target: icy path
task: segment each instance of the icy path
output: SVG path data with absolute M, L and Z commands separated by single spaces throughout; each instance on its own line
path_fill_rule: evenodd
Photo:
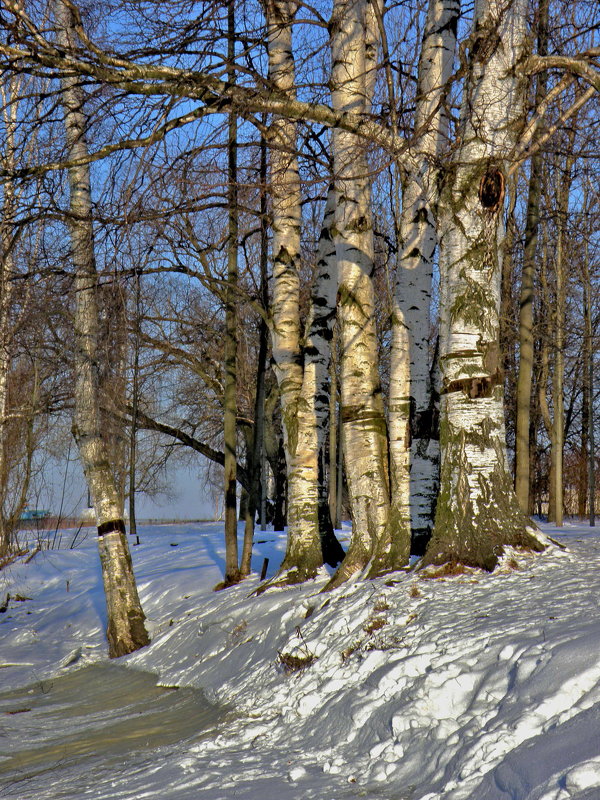
M 168 689 L 156 686 L 156 676 L 110 664 L 98 663 L 19 689 L 0 693 L 3 744 L 0 759 L 0 779 L 8 790 L 41 797 L 48 786 L 48 777 L 65 771 L 78 774 L 78 791 L 82 794 L 90 790 L 90 784 L 98 784 L 117 773 L 126 774 L 137 760 L 147 758 L 142 752 L 177 744 L 185 739 L 196 741 L 207 735 L 214 735 L 215 725 L 225 717 L 226 711 L 210 704 L 200 691 L 188 688 Z M 73 797 L 64 787 L 55 796 Z

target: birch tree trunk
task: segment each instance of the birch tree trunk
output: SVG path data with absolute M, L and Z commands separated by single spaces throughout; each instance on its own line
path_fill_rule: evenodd
M 373 266 L 373 234 L 369 167 L 364 143 L 353 134 L 339 129 L 333 129 L 334 168 L 337 196 L 335 219 L 339 282 L 341 417 L 343 441 L 353 529 L 350 547 L 330 586 L 337 585 L 365 567 L 370 576 L 407 564 L 410 543 L 408 529 L 399 532 L 391 529 L 387 442 L 387 433 L 378 368 L 378 355 L 374 315 Z M 376 17 L 365 0 L 335 0 L 330 27 L 332 56 L 332 104 L 337 114 L 370 111 L 377 52 Z
M 122 504 L 111 467 L 110 457 L 103 439 L 99 393 L 98 337 L 99 333 L 98 284 L 94 253 L 92 211 L 89 166 L 81 165 L 69 167 L 71 255 L 75 270 L 75 407 L 73 419 L 73 434 L 78 447 L 86 479 L 93 499 L 98 529 L 98 542 L 108 617 L 107 634 L 110 657 L 117 657 L 136 650 L 150 642 L 145 627 L 145 617 L 139 600 L 126 538 Z M 84 96 L 76 78 L 64 77 L 62 83 L 61 100 L 64 112 L 68 156 L 71 161 L 84 160 L 88 154 L 86 135 L 87 122 L 83 109 Z M 58 43 L 62 46 L 72 46 L 73 22 L 70 10 L 59 0 L 55 7 Z
M 508 5 L 502 0 L 478 0 L 475 9 L 459 129 L 460 140 L 442 192 L 440 214 L 440 254 L 442 315 L 441 340 L 442 395 L 440 436 L 441 452 L 441 483 L 433 535 L 423 560 L 423 565 L 457 562 L 492 570 L 506 545 L 523 546 L 539 551 L 544 547 L 532 523 L 520 510 L 507 464 L 503 407 L 503 386 L 498 342 L 501 268 L 500 255 L 504 232 L 502 218 L 505 185 L 510 156 L 524 121 L 526 78 L 518 67 L 527 54 L 527 1 L 515 0 Z
M 448 137 L 448 117 L 444 104 L 455 56 L 457 19 L 460 9 L 458 0 L 430 0 L 419 64 L 415 118 L 415 149 L 420 165 L 420 174 L 410 174 L 404 179 L 400 235 L 399 269 L 396 283 L 391 360 L 389 414 L 392 502 L 394 520 L 399 527 L 412 527 L 412 552 L 422 555 L 430 535 L 438 485 L 439 445 L 433 426 L 434 420 L 429 345 L 433 260 L 437 239 L 435 212 L 438 196 L 438 158 Z
M 271 159 L 273 292 L 272 321 L 273 356 L 281 397 L 288 484 L 287 522 L 288 526 L 287 550 L 277 581 L 298 582 L 313 577 L 323 562 L 319 529 L 318 466 L 318 440 L 315 411 L 316 365 L 308 352 L 303 364 L 300 336 L 299 283 L 301 216 L 301 200 L 296 141 L 296 122 L 279 117 L 273 120 L 270 130 Z M 297 8 L 296 0 L 267 0 L 269 76 L 273 86 L 282 93 L 294 96 L 294 66 L 292 46 L 292 21 Z
M 317 267 L 311 295 L 311 307 L 306 326 L 306 339 L 304 349 L 304 370 L 303 393 L 306 403 L 312 407 L 310 414 L 314 414 L 318 463 L 318 506 L 319 528 L 323 560 L 330 566 L 334 567 L 343 560 L 345 553 L 335 536 L 329 507 L 325 465 L 325 452 L 330 414 L 330 398 L 331 388 L 330 379 L 338 281 L 337 258 L 335 239 L 335 208 L 337 199 L 335 188 L 331 185 L 328 192 L 317 254 Z M 330 475 L 330 481 L 336 479 Z

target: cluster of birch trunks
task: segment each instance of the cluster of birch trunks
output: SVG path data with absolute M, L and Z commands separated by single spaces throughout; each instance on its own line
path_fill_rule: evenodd
M 48 29 L 38 25 L 21 0 L 3 0 L 5 39 L 0 49 L 7 74 L 31 70 L 59 81 L 69 180 L 69 223 L 75 309 L 76 377 L 73 431 L 95 509 L 108 612 L 110 655 L 120 655 L 148 643 L 125 534 L 122 492 L 118 491 L 103 429 L 98 381 L 99 313 L 90 166 L 85 82 L 136 94 L 190 99 L 189 121 L 211 113 L 229 118 L 228 204 L 236 208 L 236 119 L 261 120 L 267 164 L 271 278 L 268 316 L 273 362 L 279 388 L 287 484 L 287 551 L 275 583 L 309 580 L 326 561 L 338 567 L 329 584 L 332 588 L 358 573 L 370 577 L 407 567 L 412 549 L 426 566 L 455 562 L 492 570 L 507 545 L 540 551 L 545 546 L 529 517 L 528 476 L 518 467 L 519 500 L 514 490 L 505 437 L 503 356 L 500 345 L 502 264 L 505 250 L 505 211 L 513 175 L 542 138 L 544 115 L 552 107 L 543 78 L 537 78 L 536 109 L 532 113 L 531 94 L 536 77 L 552 69 L 565 76 L 553 84 L 554 99 L 576 79 L 584 86 L 572 107 L 562 111 L 561 125 L 599 90 L 598 51 L 548 56 L 547 38 L 533 35 L 548 14 L 548 4 L 522 0 L 478 0 L 467 15 L 458 0 L 429 0 L 420 43 L 411 134 L 402 136 L 388 55 L 390 46 L 383 0 L 334 0 L 327 19 L 330 104 L 305 101 L 297 85 L 294 32 L 301 5 L 295 0 L 263 0 L 267 71 L 260 86 L 237 79 L 235 3 L 225 4 L 229 38 L 223 73 L 195 71 L 153 59 L 139 60 L 100 47 L 88 34 L 83 13 L 69 0 L 54 0 Z M 385 396 L 382 388 L 376 320 L 374 223 L 371 149 L 384 150 L 401 186 L 395 209 L 399 243 L 393 279 L 389 372 Z M 299 122 L 308 120 L 327 128 L 330 171 L 308 316 L 301 311 L 303 200 Z M 332 347 L 335 324 L 339 346 L 339 418 L 352 531 L 348 552 L 341 551 L 324 516 Z M 239 569 L 235 512 L 236 479 L 235 347 L 225 348 L 225 456 L 227 555 L 225 584 L 249 572 L 252 539 L 247 537 Z M 230 212 L 227 283 L 236 286 L 237 217 Z M 384 120 L 372 113 L 378 76 L 388 83 L 389 107 Z M 438 344 L 432 357 L 432 290 L 435 266 L 439 272 Z M 4 259 L 0 316 L 10 303 L 10 263 Z M 226 326 L 235 328 L 236 295 L 226 294 Z M 525 370 L 520 392 L 528 409 L 532 392 Z M 521 418 L 516 448 L 528 437 L 528 420 Z M 4 194 L 5 215 L 10 212 L 10 184 Z M 0 405 L 5 402 L 0 362 Z

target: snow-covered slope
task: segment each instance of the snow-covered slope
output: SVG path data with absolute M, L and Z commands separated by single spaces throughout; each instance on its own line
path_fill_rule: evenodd
M 208 524 L 146 528 L 141 531 L 142 545 L 133 549 L 134 565 L 153 641 L 147 649 L 119 661 L 133 668 L 155 672 L 163 684 L 202 687 L 210 697 L 235 708 L 216 737 L 145 752 L 122 774 L 95 768 L 91 775 L 82 764 L 58 765 L 45 780 L 6 785 L 0 796 L 12 798 L 125 798 L 285 800 L 298 797 L 331 800 L 354 797 L 423 800 L 600 800 L 600 532 L 573 525 L 552 533 L 568 546 L 539 556 L 511 553 L 493 575 L 475 572 L 433 577 L 423 573 L 396 573 L 375 581 L 351 583 L 325 595 L 326 571 L 312 584 L 253 595 L 258 578 L 214 594 L 223 563 L 222 527 Z M 0 622 L 0 688 L 18 686 L 107 657 L 103 640 L 104 612 L 95 544 L 91 535 L 78 549 L 41 552 L 28 564 L 15 564 L 0 574 L 0 600 L 8 593 L 32 599 L 12 601 Z M 285 546 L 278 534 L 257 532 L 256 569 L 268 555 L 271 575 Z

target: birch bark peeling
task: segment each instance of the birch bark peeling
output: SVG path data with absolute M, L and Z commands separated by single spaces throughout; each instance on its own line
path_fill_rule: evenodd
M 99 396 L 98 355 L 99 320 L 97 275 L 94 254 L 92 207 L 89 168 L 86 164 L 69 168 L 71 256 L 75 270 L 75 407 L 73 419 L 73 434 L 77 444 L 86 479 L 93 499 L 98 528 L 98 542 L 108 617 L 107 634 L 110 658 L 131 653 L 150 642 L 145 627 L 145 618 L 138 595 L 125 533 L 122 502 L 117 489 L 103 438 Z M 86 130 L 87 121 L 83 109 L 83 94 L 76 78 L 63 78 L 61 100 L 63 105 L 67 147 L 70 159 L 83 159 L 87 153 Z M 64 46 L 71 45 L 73 23 L 70 10 L 59 0 L 55 6 L 58 42 Z
M 423 560 L 423 565 L 455 561 L 492 570 L 506 545 L 523 546 L 539 551 L 545 548 L 532 522 L 522 513 L 514 493 L 506 455 L 503 407 L 503 394 L 498 343 L 501 269 L 500 252 L 504 234 L 502 219 L 503 193 L 509 158 L 523 124 L 527 81 L 520 67 L 527 56 L 527 0 L 514 0 L 508 7 L 503 0 L 477 0 L 460 123 L 460 143 L 445 182 L 440 201 L 441 295 L 442 300 L 441 363 L 443 376 L 441 415 L 441 484 L 433 536 Z

